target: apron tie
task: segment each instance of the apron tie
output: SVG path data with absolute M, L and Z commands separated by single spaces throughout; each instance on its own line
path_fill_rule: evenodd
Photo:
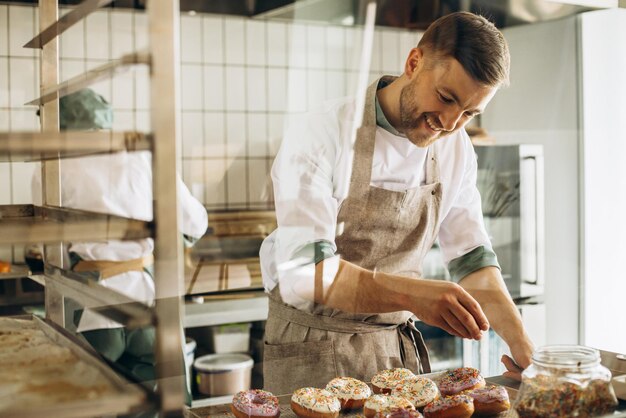
M 419 374 L 432 372 L 431 371 L 429 356 L 424 340 L 420 331 L 415 326 L 415 320 L 411 316 L 406 322 L 398 326 L 399 336 L 399 341 L 401 350 L 402 362 L 410 369 L 418 370 Z M 417 363 L 413 364 L 415 357 L 408 354 L 410 352 L 414 352 L 417 356 Z

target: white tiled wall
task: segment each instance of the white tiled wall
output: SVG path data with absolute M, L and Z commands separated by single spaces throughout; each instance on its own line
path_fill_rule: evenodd
M 358 76 L 363 28 L 300 23 L 270 22 L 230 16 L 197 14 L 181 16 L 181 67 L 182 175 L 191 192 L 211 210 L 272 208 L 268 173 L 282 138 L 285 115 L 305 111 L 327 99 L 353 93 Z M 0 5 L 0 131 L 39 130 L 35 108 L 22 105 L 37 96 L 39 81 L 38 53 L 21 47 L 34 36 L 38 17 L 34 7 Z M 148 46 L 147 19 L 143 12 L 105 9 L 96 12 L 61 36 L 60 49 L 60 79 L 64 80 L 129 52 Z M 114 129 L 149 130 L 149 81 L 147 68 L 139 68 L 91 86 L 112 104 L 114 111 Z M 418 41 L 419 33 L 377 27 L 369 77 L 372 81 L 382 73 L 395 74 L 401 72 L 407 53 Z M 30 201 L 30 175 L 38 166 L 34 163 L 0 163 L 0 203 L 20 203 Z

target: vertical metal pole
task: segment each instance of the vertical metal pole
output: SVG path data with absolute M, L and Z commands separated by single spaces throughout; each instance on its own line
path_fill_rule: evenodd
M 156 349 L 158 388 L 161 401 L 160 410 L 162 416 L 182 416 L 184 401 L 184 375 L 182 349 L 182 309 L 183 279 L 182 238 L 179 232 L 179 206 L 176 176 L 178 148 L 180 142 L 179 101 L 179 2 L 175 0 L 160 0 L 147 2 L 152 60 L 151 65 L 151 123 L 155 141 L 152 159 L 153 174 L 155 236 L 155 274 L 157 327 L 156 332 Z
M 60 159 L 44 161 L 41 165 L 42 185 L 42 201 L 44 205 L 61 206 L 60 165 Z M 41 63 L 40 68 L 40 92 L 58 83 L 58 37 L 43 46 L 40 56 Z M 64 326 L 64 309 L 63 296 L 51 285 L 46 290 L 45 294 L 46 316 L 56 323 Z M 45 104 L 40 107 L 41 132 L 59 132 L 59 104 L 58 99 Z M 40 0 L 39 15 L 39 26 L 40 32 L 58 19 L 58 0 Z M 63 268 L 63 244 L 58 244 L 44 246 L 44 254 L 46 262 Z

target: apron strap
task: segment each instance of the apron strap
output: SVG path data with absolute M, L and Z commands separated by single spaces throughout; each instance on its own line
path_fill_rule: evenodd
M 142 258 L 120 261 L 96 260 L 81 260 L 76 263 L 73 269 L 76 272 L 91 272 L 95 271 L 100 273 L 100 279 L 106 279 L 121 274 L 132 271 L 137 271 L 142 272 L 145 268 L 151 266 L 154 262 L 153 254 Z

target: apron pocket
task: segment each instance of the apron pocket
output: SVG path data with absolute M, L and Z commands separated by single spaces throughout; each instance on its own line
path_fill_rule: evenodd
M 297 343 L 279 344 L 264 344 L 264 358 L 263 369 L 265 389 L 277 395 L 288 394 L 301 387 L 325 387 L 327 383 L 337 375 L 334 344 L 332 340 L 310 341 Z M 314 363 L 315 367 L 311 367 Z

